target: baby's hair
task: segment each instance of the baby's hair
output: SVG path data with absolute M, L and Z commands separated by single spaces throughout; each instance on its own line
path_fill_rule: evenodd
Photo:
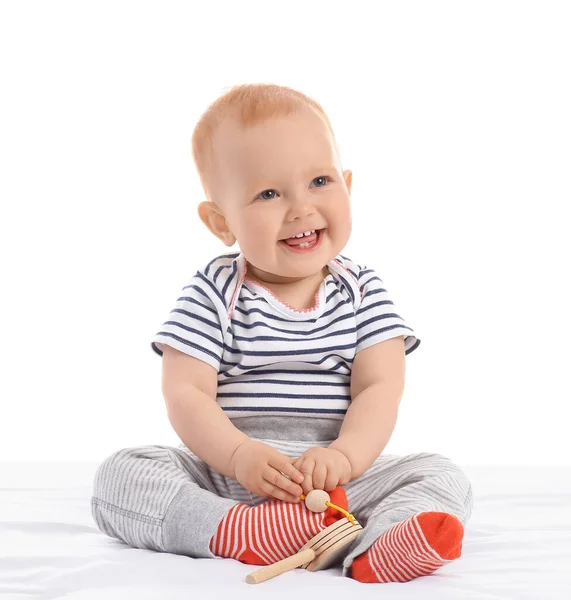
M 209 179 L 214 170 L 213 141 L 218 127 L 227 119 L 236 120 L 245 127 L 258 124 L 270 118 L 288 116 L 296 113 L 305 108 L 310 108 L 325 122 L 331 133 L 336 149 L 337 145 L 331 124 L 321 105 L 316 101 L 299 91 L 289 87 L 272 84 L 240 84 L 223 90 L 228 90 L 211 104 L 203 114 L 196 125 L 192 135 L 192 156 L 207 199 L 213 201 Z

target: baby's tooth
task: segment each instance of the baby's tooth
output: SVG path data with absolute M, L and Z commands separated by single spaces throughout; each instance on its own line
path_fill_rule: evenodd
M 300 238 L 302 237 L 311 235 L 314 232 L 310 231 L 306 231 L 308 232 L 301 233 L 291 237 L 290 239 L 296 238 Z

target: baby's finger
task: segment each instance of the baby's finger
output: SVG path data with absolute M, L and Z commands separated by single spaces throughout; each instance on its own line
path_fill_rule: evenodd
M 326 463 L 319 461 L 316 465 L 313 472 L 313 486 L 317 489 L 324 490 L 325 483 L 327 476 L 327 467 Z
M 324 486 L 323 489 L 328 492 L 333 491 L 340 483 L 339 475 L 337 474 L 337 470 L 334 468 L 328 468 Z
M 302 464 L 301 463 L 300 469 L 304 476 L 304 480 L 301 484 L 303 491 L 305 495 L 314 489 L 313 480 L 313 473 L 315 465 L 315 461 L 311 459 L 306 458 Z
M 298 498 L 302 495 L 303 491 L 302 487 L 296 483 L 279 471 L 269 466 L 264 473 L 264 479 L 271 483 L 277 487 L 280 488 L 292 496 Z
M 291 463 L 292 459 L 288 458 L 285 460 L 280 460 L 280 459 L 269 461 L 269 465 L 274 468 L 293 481 L 299 484 L 303 481 L 304 477 L 300 470 L 299 470 Z
M 300 482 L 302 489 L 304 494 L 307 494 L 311 489 L 306 482 L 307 481 L 311 482 L 311 475 L 309 475 L 309 480 L 307 475 L 303 472 L 306 470 L 304 466 L 306 460 L 304 456 L 300 456 L 297 460 L 295 464 L 295 468 L 302 473 L 302 478 Z
M 344 486 L 345 485 L 350 482 L 351 478 L 351 469 L 348 465 L 344 468 L 339 475 L 339 481 L 338 485 Z
M 298 495 L 293 495 L 289 493 L 281 488 L 276 486 L 273 482 L 263 478 L 261 486 L 263 491 L 269 496 L 273 498 L 292 503 L 302 502 Z

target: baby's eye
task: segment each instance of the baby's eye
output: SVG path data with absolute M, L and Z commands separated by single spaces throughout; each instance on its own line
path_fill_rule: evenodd
M 262 197 L 266 192 L 275 192 L 275 190 L 264 190 L 263 193 L 262 191 L 258 197 Z M 262 199 L 272 199 L 274 198 L 269 198 L 265 197 Z
M 316 177 L 313 181 L 319 180 L 323 180 L 327 182 L 329 182 L 333 180 L 328 176 L 318 176 L 320 177 Z M 323 186 L 317 186 L 320 187 L 325 187 Z
M 312 182 L 319 180 L 323 180 L 326 182 L 330 182 L 333 180 L 328 176 L 320 176 L 313 179 Z M 267 192 L 275 193 L 275 190 L 268 189 L 261 192 L 258 198 L 263 197 L 262 200 L 263 199 L 273 199 L 273 197 L 270 198 L 262 196 Z M 320 185 L 316 187 L 324 187 L 324 185 Z

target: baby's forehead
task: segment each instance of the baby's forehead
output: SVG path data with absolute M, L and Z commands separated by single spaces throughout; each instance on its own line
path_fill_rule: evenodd
M 262 122 L 249 125 L 241 123 L 238 119 L 228 119 L 220 124 L 212 150 L 217 162 L 221 165 L 231 163 L 244 174 L 264 170 L 269 162 L 279 161 L 285 165 L 295 158 L 292 162 L 299 163 L 325 162 L 336 163 L 337 150 L 333 136 L 324 122 L 315 115 L 289 115 L 281 117 L 269 118 Z

